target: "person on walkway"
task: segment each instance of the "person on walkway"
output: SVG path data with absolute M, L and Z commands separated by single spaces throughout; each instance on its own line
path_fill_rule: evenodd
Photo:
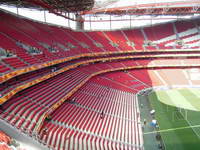
M 145 127 L 147 122 L 146 119 L 144 119 L 144 125 Z

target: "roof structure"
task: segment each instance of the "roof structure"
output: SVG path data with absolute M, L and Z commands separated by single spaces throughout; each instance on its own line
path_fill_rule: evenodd
M 74 21 L 83 22 L 84 20 L 78 18 L 83 18 L 81 17 L 70 18 L 68 13 L 73 13 L 79 16 L 90 15 L 106 14 L 111 15 L 135 15 L 139 16 L 146 15 L 181 15 L 196 14 L 200 14 L 200 0 L 190 0 L 192 1 L 186 0 L 145 0 L 141 1 L 137 0 L 0 0 L 0 4 L 13 5 L 19 7 L 32 8 L 42 10 L 47 10 L 51 13 L 55 14 Z
M 13 5 L 18 6 L 16 7 L 34 8 L 39 9 L 43 9 L 51 11 L 55 11 L 74 12 L 84 11 L 92 9 L 94 4 L 94 0 L 1 0 L 0 3 L 0 4 Z
M 29 8 L 33 9 L 46 10 L 59 16 L 61 16 L 71 20 L 78 21 L 69 17 L 68 17 L 67 13 L 77 13 L 77 14 L 82 11 L 87 11 L 92 9 L 94 5 L 94 0 L 1 0 L 0 3 L 0 4 L 16 6 L 17 7 Z
M 151 1 L 143 0 L 142 2 L 134 0 L 119 0 L 105 1 L 101 3 L 102 4 L 96 3 L 93 8 L 94 9 L 87 11 L 85 11 L 81 14 L 103 14 L 122 15 L 124 14 L 129 15 L 172 15 L 176 14 L 181 15 L 196 13 L 200 13 L 200 1 L 198 0 L 193 0 L 189 1 L 187 0 L 183 1 L 177 0 L 161 0 L 163 1 L 157 0 Z

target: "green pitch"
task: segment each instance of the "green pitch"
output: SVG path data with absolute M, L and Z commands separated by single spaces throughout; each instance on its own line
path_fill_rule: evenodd
M 158 120 L 159 126 L 159 131 L 161 135 L 166 148 L 166 150 L 200 150 L 200 90 L 194 89 L 171 89 L 173 90 L 163 91 L 158 91 L 151 93 L 148 97 L 150 101 L 152 106 L 156 111 L 156 119 Z M 146 134 L 151 134 L 149 133 L 143 133 Z

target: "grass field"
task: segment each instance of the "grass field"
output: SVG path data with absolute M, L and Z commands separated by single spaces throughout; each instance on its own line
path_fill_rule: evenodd
M 151 105 L 156 111 L 156 119 L 158 120 L 160 133 L 166 148 L 166 150 L 200 150 L 200 90 L 194 89 L 171 89 L 173 90 L 163 91 L 157 91 L 150 94 L 148 98 L 149 98 Z M 151 134 L 149 133 L 144 133 L 147 134 Z

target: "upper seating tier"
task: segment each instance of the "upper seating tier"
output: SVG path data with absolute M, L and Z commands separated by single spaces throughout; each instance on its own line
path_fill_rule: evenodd
M 199 47 L 198 43 L 200 39 L 198 38 L 199 34 L 198 29 L 198 21 L 195 20 L 185 21 L 183 27 L 181 22 L 170 23 L 136 29 L 127 30 L 121 31 L 106 31 L 84 32 L 76 32 L 65 28 L 43 24 L 22 18 L 0 11 L 0 18 L 2 22 L 0 26 L 0 36 L 1 40 L 0 47 L 4 48 L 15 55 L 20 58 L 20 63 L 15 66 L 6 61 L 3 61 L 12 67 L 10 68 L 14 70 L 18 68 L 46 62 L 61 58 L 72 56 L 79 54 L 85 53 L 102 52 L 108 51 L 112 52 L 132 50 L 153 50 L 166 48 L 170 49 L 177 48 L 181 48 L 184 46 L 177 45 L 176 41 L 178 36 L 182 40 L 188 44 L 188 47 L 192 47 L 197 48 Z M 16 42 L 20 42 L 30 47 L 35 47 L 42 53 L 33 55 L 29 53 L 26 49 L 19 46 Z M 53 52 L 49 49 L 52 48 L 57 51 Z M 145 43 L 151 44 L 146 46 Z

